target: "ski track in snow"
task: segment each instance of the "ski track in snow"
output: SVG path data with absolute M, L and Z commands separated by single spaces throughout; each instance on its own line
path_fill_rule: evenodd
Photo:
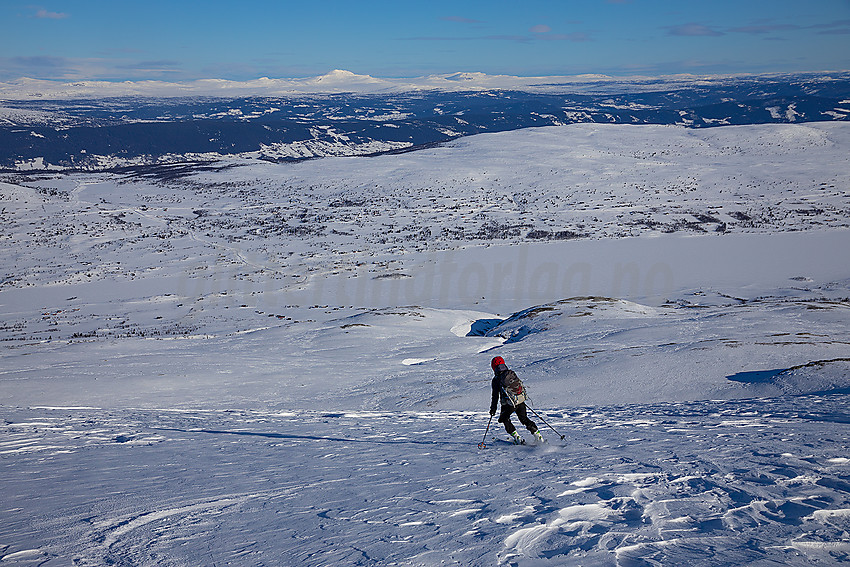
M 472 412 L 297 412 L 187 409 L 1 408 L 4 521 L 0 530 L 2 564 L 151 565 L 206 564 L 279 565 L 656 565 L 808 565 L 850 559 L 850 414 L 845 410 L 850 396 L 837 394 L 799 398 L 576 408 L 543 412 L 549 423 L 568 437 L 564 443 L 548 430 L 549 443 L 541 446 L 512 446 L 501 429 L 487 435 L 488 449 L 476 449 L 486 426 L 486 415 Z

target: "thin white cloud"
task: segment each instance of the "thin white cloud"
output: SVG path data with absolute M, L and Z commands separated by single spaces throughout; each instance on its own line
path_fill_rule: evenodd
M 33 16 L 37 19 L 55 19 L 53 20 L 64 19 L 70 17 L 68 13 L 55 12 L 49 11 L 43 8 L 39 8 Z
M 839 28 L 827 29 L 817 32 L 818 34 L 823 35 L 850 35 L 850 27 L 845 28 Z
M 62 68 L 68 65 L 69 60 L 63 57 L 45 56 L 41 55 L 39 56 L 21 56 L 6 58 L 3 61 L 10 65 L 19 68 L 24 68 L 43 69 L 47 68 L 52 69 Z
M 559 41 L 580 42 L 591 41 L 588 35 L 581 32 L 577 32 L 565 34 L 561 33 L 552 33 L 552 27 L 542 24 L 533 26 L 529 30 L 535 40 L 552 41 Z
M 189 76 L 187 72 L 183 71 L 181 62 L 169 60 L 153 60 L 141 61 L 110 57 L 84 58 L 72 58 L 50 55 L 34 55 L 32 56 L 0 57 L 0 81 L 17 79 L 23 77 L 35 79 L 76 81 L 80 80 L 155 79 L 160 77 Z
M 810 29 L 822 29 L 837 28 L 842 28 L 850 26 L 850 19 L 844 19 L 831 22 L 811 25 L 806 27 Z
M 549 41 L 558 41 L 581 42 L 591 41 L 591 38 L 587 34 L 580 32 L 574 32 L 576 33 L 562 34 L 550 34 L 537 36 L 538 39 Z
M 843 35 L 850 34 L 850 19 L 845 19 L 832 22 L 808 26 L 808 29 L 818 30 L 816 33 L 823 35 Z
M 758 35 L 766 34 L 783 31 L 800 30 L 800 26 L 789 24 L 763 24 L 761 25 L 754 25 L 731 28 L 730 31 L 734 32 Z
M 116 65 L 115 69 L 131 71 L 146 74 L 168 74 L 181 73 L 181 63 L 177 61 L 167 60 L 154 60 L 150 61 L 146 61 L 132 62 Z
M 850 32 L 850 20 L 845 19 L 830 22 L 804 26 L 796 24 L 784 23 L 761 22 L 750 25 L 729 28 L 723 31 L 719 31 L 699 24 L 689 24 L 669 28 L 672 35 L 723 35 L 727 33 L 739 33 L 757 36 L 766 36 L 777 33 L 813 30 L 819 34 L 845 34 Z M 775 37 L 768 37 L 765 39 L 778 39 Z
M 586 42 L 592 40 L 587 34 L 579 32 L 567 34 L 558 34 L 538 32 L 524 35 L 496 35 L 474 36 L 421 36 L 402 38 L 401 39 L 407 41 L 426 41 L 439 42 L 462 41 L 466 42 L 475 41 L 497 41 L 521 43 L 532 43 L 536 41 L 553 41 Z
M 471 24 L 479 24 L 484 23 L 479 20 L 462 17 L 456 16 L 447 16 L 445 17 L 441 17 L 440 20 L 458 23 Z
M 705 25 L 692 22 L 675 26 L 669 26 L 667 27 L 669 35 L 678 36 L 721 36 L 725 33 Z

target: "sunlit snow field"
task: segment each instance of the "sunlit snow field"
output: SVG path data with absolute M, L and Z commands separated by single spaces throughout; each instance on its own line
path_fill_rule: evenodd
M 0 415 L 0 564 L 239 565 L 813 565 L 850 560 L 850 331 L 850 127 L 840 122 L 689 130 L 678 127 L 579 125 L 475 136 L 419 152 L 366 158 L 328 158 L 284 165 L 243 160 L 143 168 L 114 173 L 5 175 L 0 181 L 2 236 Z M 526 383 L 547 445 L 514 447 L 499 424 L 488 425 L 490 357 L 502 355 Z

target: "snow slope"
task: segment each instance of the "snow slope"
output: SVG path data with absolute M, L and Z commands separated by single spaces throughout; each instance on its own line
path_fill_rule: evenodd
M 842 123 L 689 130 L 679 128 L 578 125 L 474 137 L 412 154 L 371 158 L 338 158 L 283 165 L 236 160 L 99 174 L 5 175 L 0 182 L 4 276 L 0 284 L 2 367 L 0 371 L 0 564 L 481 565 L 825 564 L 850 558 L 847 403 L 850 384 L 850 242 L 848 197 L 850 129 Z M 502 355 L 526 382 L 547 446 L 509 446 L 500 424 L 487 428 L 491 356 Z
M 308 412 L 302 411 L 51 408 L 3 409 L 1 457 L 4 464 L 0 563 L 14 565 L 170 565 L 187 564 L 286 565 L 769 565 L 821 565 L 846 561 L 849 549 L 850 488 L 846 396 L 816 397 L 547 410 L 544 417 L 567 436 L 563 443 L 553 433 L 547 446 L 519 447 L 488 438 L 489 448 L 477 449 L 487 423 L 483 414 L 470 412 Z

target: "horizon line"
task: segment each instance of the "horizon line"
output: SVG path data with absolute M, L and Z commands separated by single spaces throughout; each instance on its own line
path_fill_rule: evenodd
M 386 94 L 417 91 L 456 91 L 519 90 L 542 92 L 569 88 L 580 89 L 603 83 L 609 86 L 645 86 L 649 83 L 667 82 L 671 86 L 685 82 L 737 79 L 799 76 L 828 77 L 835 74 L 842 75 L 850 73 L 850 69 L 837 70 L 715 73 L 698 74 L 691 73 L 612 75 L 601 73 L 589 73 L 553 75 L 527 75 L 490 74 L 474 71 L 462 71 L 405 77 L 382 77 L 335 69 L 321 75 L 272 78 L 265 76 L 242 80 L 210 77 L 172 81 L 161 79 L 51 79 L 24 77 L 0 82 L 0 100 L 16 100 L 57 98 L 142 96 L 147 97 L 224 96 L 290 96 L 316 94 Z

